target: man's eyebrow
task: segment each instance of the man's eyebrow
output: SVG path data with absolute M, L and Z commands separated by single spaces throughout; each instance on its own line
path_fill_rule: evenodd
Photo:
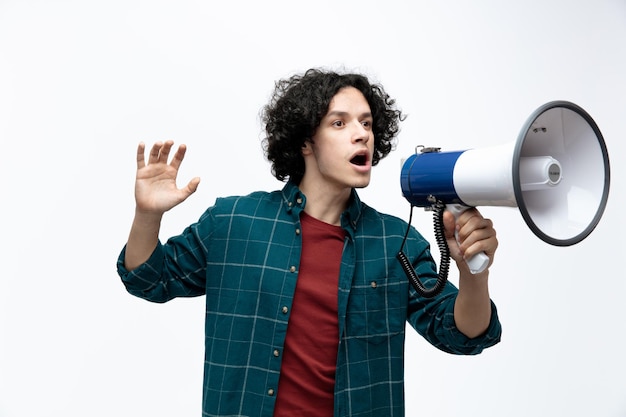
M 329 111 L 326 115 L 326 117 L 330 117 L 334 116 L 339 117 L 344 117 L 350 114 L 346 111 L 335 110 L 333 111 Z M 370 112 L 365 112 L 361 114 L 360 113 L 359 118 L 363 118 L 372 117 L 372 113 Z

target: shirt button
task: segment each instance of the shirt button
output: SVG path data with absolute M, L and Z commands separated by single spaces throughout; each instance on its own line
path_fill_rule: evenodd
M 291 266 L 289 270 L 293 273 L 296 272 L 296 268 L 295 266 Z
M 269 396 L 273 396 L 274 394 L 274 389 L 269 388 L 267 392 Z
M 300 198 L 300 197 L 296 199 L 297 204 L 302 204 L 303 201 L 302 198 Z
M 375 289 L 376 287 L 377 289 L 377 283 L 376 281 L 372 281 L 371 283 L 371 287 Z
M 280 355 L 280 353 L 278 349 L 275 349 L 273 352 L 274 357 L 279 357 Z
M 287 306 L 283 306 L 282 308 L 282 312 L 283 314 L 287 314 L 289 310 Z
M 301 231 L 298 227 L 295 231 L 296 235 L 300 235 Z

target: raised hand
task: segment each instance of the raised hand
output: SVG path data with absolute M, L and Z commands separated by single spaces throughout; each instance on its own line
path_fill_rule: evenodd
M 173 141 L 155 142 L 150 150 L 147 165 L 145 161 L 145 146 L 143 142 L 138 145 L 137 152 L 137 168 L 135 190 L 136 210 L 142 213 L 156 215 L 161 215 L 182 202 L 195 192 L 200 181 L 198 177 L 191 179 L 185 187 L 179 189 L 176 182 L 179 168 L 185 156 L 186 146 L 181 143 L 168 164 L 168 159 L 174 143 Z
M 159 142 L 154 144 L 150 152 L 147 165 L 145 161 L 145 143 L 139 143 L 137 150 L 137 168 L 135 188 L 135 196 L 136 202 L 135 215 L 127 243 L 125 252 L 124 265 L 129 270 L 136 268 L 147 260 L 157 245 L 161 219 L 164 213 L 180 203 L 196 191 L 200 179 L 196 176 L 184 187 L 179 189 L 176 184 L 177 174 L 184 157 L 186 149 L 185 145 L 180 145 L 169 164 L 168 161 L 169 155 L 173 145 L 173 141 L 167 141 L 163 143 Z

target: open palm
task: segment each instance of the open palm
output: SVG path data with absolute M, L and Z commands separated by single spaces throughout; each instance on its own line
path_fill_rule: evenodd
M 186 151 L 186 146 L 182 143 L 173 155 L 172 160 L 168 163 L 169 155 L 173 146 L 173 141 L 156 142 L 150 150 L 147 163 L 145 159 L 145 143 L 139 143 L 137 150 L 137 168 L 135 188 L 136 209 L 145 213 L 150 213 L 159 215 L 169 210 L 179 204 L 195 192 L 200 181 L 198 177 L 193 178 L 185 187 L 179 189 L 176 183 L 178 172 Z

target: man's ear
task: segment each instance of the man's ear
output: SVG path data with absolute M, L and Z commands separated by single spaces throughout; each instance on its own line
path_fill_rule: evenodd
M 301 148 L 302 155 L 305 156 L 312 154 L 312 142 L 308 139 L 304 141 Z

